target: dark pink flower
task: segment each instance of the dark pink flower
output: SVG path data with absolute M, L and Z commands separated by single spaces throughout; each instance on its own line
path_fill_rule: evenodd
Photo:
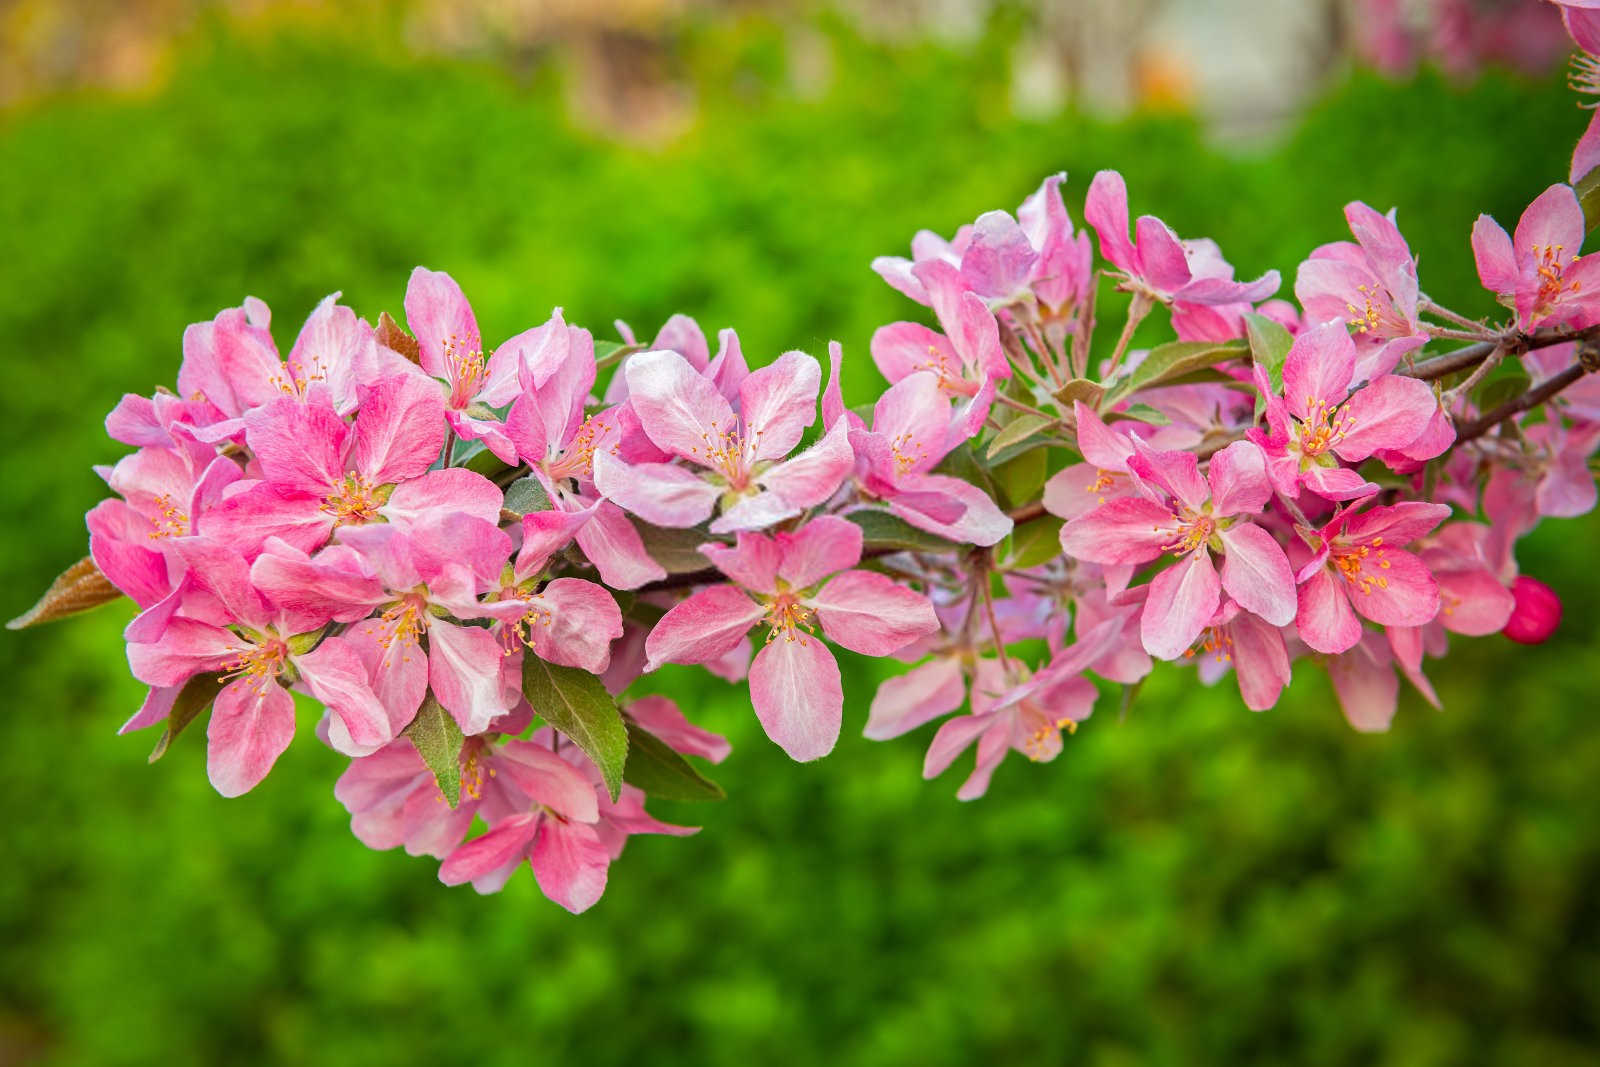
M 1513 239 L 1488 215 L 1479 215 L 1472 232 L 1472 245 L 1481 282 L 1516 313 L 1518 327 L 1526 332 L 1542 324 L 1584 326 L 1600 321 L 1600 256 L 1578 256 L 1586 229 L 1583 213 L 1572 187 L 1555 183 L 1532 202 L 1520 219 Z
M 1515 600 L 1515 606 L 1503 630 L 1504 634 L 1512 640 L 1524 644 L 1537 644 L 1549 639 L 1558 627 L 1562 616 L 1562 603 L 1553 589 L 1544 583 L 1526 576 L 1518 576 L 1512 584 L 1511 593 Z

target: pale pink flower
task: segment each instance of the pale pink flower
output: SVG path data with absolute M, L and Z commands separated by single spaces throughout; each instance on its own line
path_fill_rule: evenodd
M 824 515 L 787 534 L 739 533 L 736 547 L 708 543 L 700 549 L 732 582 L 703 588 L 669 610 L 650 633 L 646 646 L 650 671 L 667 662 L 698 663 L 714 660 L 736 647 L 753 625 L 764 623 L 771 629 L 749 672 L 752 705 L 768 736 L 797 761 L 816 759 L 832 750 L 840 730 L 843 697 L 837 661 L 813 632 L 818 624 L 829 639 L 853 651 L 872 656 L 888 655 L 939 626 L 929 600 L 877 573 L 854 569 L 861 559 L 862 529 L 849 521 Z
M 1281 628 L 1270 624 L 1225 598 L 1196 645 L 1184 655 L 1196 658 L 1199 675 L 1208 684 L 1214 684 L 1231 668 L 1235 675 L 1242 700 L 1251 711 L 1262 711 L 1273 707 L 1291 679 L 1291 667 Z

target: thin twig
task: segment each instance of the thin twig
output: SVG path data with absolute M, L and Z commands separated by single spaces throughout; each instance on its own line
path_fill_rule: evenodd
M 1479 437 L 1498 424 L 1522 412 L 1542 404 L 1583 377 L 1588 372 L 1581 363 L 1575 363 L 1521 396 L 1499 406 L 1488 413 L 1457 428 L 1456 446 Z
M 1134 293 L 1128 309 L 1128 316 L 1109 361 L 1106 373 L 1107 380 L 1114 375 L 1137 327 L 1152 308 L 1151 300 L 1143 291 Z

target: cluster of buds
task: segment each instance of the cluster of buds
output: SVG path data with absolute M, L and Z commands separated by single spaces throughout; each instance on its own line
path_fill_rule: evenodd
M 224 796 L 258 786 L 295 735 L 295 692 L 321 702 L 320 741 L 351 760 L 334 791 L 363 843 L 437 857 L 442 881 L 494 891 L 527 859 L 545 895 L 576 912 L 594 904 L 629 834 L 693 832 L 651 818 L 645 800 L 720 797 L 694 760 L 721 761 L 729 746 L 647 689 L 662 664 L 698 664 L 747 691 L 764 733 L 796 761 L 829 754 L 842 730 L 846 698 L 832 646 L 909 665 L 878 688 L 863 729 L 888 740 L 936 721 L 923 772 L 931 778 L 977 747 L 958 797 L 980 797 L 1008 752 L 1047 762 L 1115 685 L 1129 698 L 1158 660 L 1194 666 L 1206 685 L 1232 673 L 1246 708 L 1272 708 L 1299 665 L 1328 672 L 1346 717 L 1359 730 L 1387 729 L 1404 679 L 1437 704 L 1422 667 L 1457 634 L 1543 641 L 1560 621 L 1556 594 L 1518 571 L 1513 549 L 1543 516 L 1578 516 L 1597 503 L 1590 459 L 1600 440 L 1595 340 L 1600 334 L 1600 256 L 1579 255 L 1587 221 L 1570 185 L 1551 186 L 1509 234 L 1486 216 L 1470 232 L 1481 280 L 1509 311 L 1502 322 L 1476 321 L 1429 300 L 1394 216 L 1355 202 L 1345 210 L 1352 238 L 1311 251 L 1285 300 L 1276 271 L 1242 282 L 1212 240 L 1183 240 L 1153 215 L 1131 222 L 1122 175 L 1104 170 L 1087 187 L 1084 230 L 1075 228 L 1053 174 L 1013 214 L 991 210 L 947 240 L 927 231 L 873 269 L 932 315 L 877 330 L 869 354 L 889 384 L 871 406 L 845 407 L 839 344 L 820 360 L 796 350 L 752 371 L 732 330 L 721 331 L 715 355 L 696 322 L 677 315 L 646 345 L 618 322 L 619 341 L 598 341 L 561 315 L 489 348 L 466 298 L 450 276 L 418 267 L 404 296 L 405 328 L 384 314 L 372 325 L 331 296 L 314 309 L 285 359 L 273 344 L 267 307 L 253 298 L 187 330 L 176 390 L 123 398 L 106 429 L 135 451 L 101 472 L 114 494 L 88 512 L 89 552 L 18 625 L 127 595 L 140 609 L 125 631 L 130 668 L 150 693 L 122 730 L 162 726 L 157 751 L 206 713 L 209 777 Z M 1127 294 L 1118 330 L 1095 328 L 1111 290 Z M 1171 327 L 1166 343 L 1133 347 L 1146 321 Z

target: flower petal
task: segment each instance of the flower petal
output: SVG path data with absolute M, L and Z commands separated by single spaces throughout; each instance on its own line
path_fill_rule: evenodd
M 834 747 L 841 729 L 843 700 L 841 678 L 836 659 L 814 635 L 779 635 L 756 655 L 749 674 L 752 705 L 767 735 L 795 761 L 806 762 L 827 755 Z

